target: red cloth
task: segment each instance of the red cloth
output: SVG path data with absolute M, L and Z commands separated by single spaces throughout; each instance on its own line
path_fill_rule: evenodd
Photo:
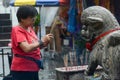
M 87 42 L 86 44 L 86 48 L 90 51 L 92 50 L 92 46 L 91 43 Z
M 103 33 L 98 36 L 90 43 L 88 43 L 90 42 L 86 43 L 86 48 L 90 51 L 92 51 L 93 46 L 98 42 L 96 41 L 98 41 L 103 37 L 115 31 L 120 30 L 120 28 L 114 28 L 116 29 L 112 29 Z
M 28 53 L 26 53 L 19 47 L 19 43 L 25 41 L 26 41 L 30 44 L 34 42 L 34 41 L 38 41 L 38 39 L 35 33 L 31 27 L 30 28 L 30 33 L 25 30 L 21 27 L 20 26 L 16 26 L 12 28 L 11 38 L 12 40 L 12 48 L 13 54 L 19 54 L 25 56 L 29 56 L 39 60 L 41 58 L 40 55 L 40 49 L 38 48 L 35 50 Z M 12 65 L 11 66 L 11 70 L 18 71 L 38 71 L 39 69 L 37 65 L 37 64 L 32 61 L 17 57 L 13 56 Z

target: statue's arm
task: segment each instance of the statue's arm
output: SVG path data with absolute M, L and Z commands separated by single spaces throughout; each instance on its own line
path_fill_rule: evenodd
M 89 61 L 87 70 L 85 71 L 85 75 L 93 75 L 95 70 L 96 70 L 96 69 L 98 65 L 97 59 L 95 58 L 97 58 L 96 53 L 92 53 L 94 52 L 90 53 L 90 61 Z

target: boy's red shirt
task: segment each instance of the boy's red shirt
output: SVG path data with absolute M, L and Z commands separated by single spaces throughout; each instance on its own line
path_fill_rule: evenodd
M 14 57 L 12 61 L 11 70 L 14 71 L 38 71 L 39 69 L 39 68 L 35 62 L 28 60 L 26 60 L 26 59 L 14 56 L 14 54 L 19 54 L 25 56 L 29 56 L 39 60 L 41 58 L 40 53 L 41 55 L 40 51 L 40 48 L 38 48 L 35 50 L 28 53 L 26 53 L 19 47 L 19 43 L 22 42 L 26 41 L 30 44 L 36 42 L 34 41 L 38 41 L 38 39 L 34 31 L 30 26 L 29 29 L 30 27 L 30 32 L 28 32 L 21 27 L 20 26 L 16 26 L 12 28 L 11 38 L 12 40 L 12 45 L 13 57 Z

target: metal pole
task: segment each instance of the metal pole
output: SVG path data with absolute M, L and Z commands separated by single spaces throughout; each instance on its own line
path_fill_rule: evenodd
M 3 54 L 4 50 L 2 48 L 2 60 L 3 72 L 3 78 L 5 75 L 5 70 L 4 59 L 4 52 Z

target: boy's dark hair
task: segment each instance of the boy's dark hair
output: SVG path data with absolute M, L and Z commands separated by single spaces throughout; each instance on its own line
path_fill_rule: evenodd
M 17 9 L 17 14 L 16 15 L 19 23 L 20 21 L 21 23 L 21 19 L 25 19 L 29 17 L 33 17 L 32 18 L 36 16 L 38 13 L 35 7 L 28 5 L 24 5 L 26 6 L 20 6 L 18 10 Z

